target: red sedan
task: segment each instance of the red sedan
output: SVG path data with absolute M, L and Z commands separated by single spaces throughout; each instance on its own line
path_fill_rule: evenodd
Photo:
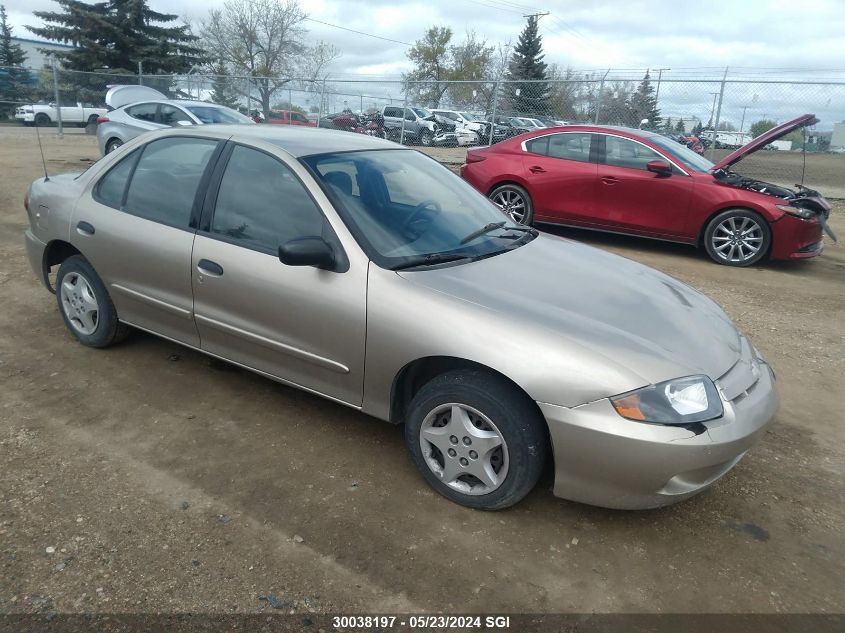
M 577 125 L 539 130 L 486 147 L 469 150 L 461 172 L 462 177 L 502 208 L 513 219 L 526 224 L 544 222 L 635 235 L 702 246 L 716 263 L 737 266 L 749 266 L 767 256 L 773 259 L 797 259 L 818 256 L 823 250 L 822 234 L 831 206 L 818 192 L 802 187 L 794 190 L 748 178 L 730 170 L 740 159 L 796 129 L 818 122 L 812 113 L 771 129 L 715 164 L 672 139 L 648 131 L 602 126 Z

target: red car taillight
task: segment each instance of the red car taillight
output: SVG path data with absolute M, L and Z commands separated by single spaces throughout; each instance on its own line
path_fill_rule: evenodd
M 97 124 L 101 124 L 104 123 L 109 122 L 109 118 L 106 116 L 99 116 L 96 120 Z

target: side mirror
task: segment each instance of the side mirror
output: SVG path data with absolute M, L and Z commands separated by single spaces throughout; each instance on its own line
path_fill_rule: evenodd
M 667 177 L 672 175 L 672 166 L 667 161 L 661 160 L 651 160 L 646 165 L 646 169 L 662 177 Z
M 323 238 L 316 237 L 304 237 L 291 240 L 279 246 L 279 259 L 283 264 L 291 266 L 310 266 L 330 270 L 334 268 L 336 259 L 332 248 Z

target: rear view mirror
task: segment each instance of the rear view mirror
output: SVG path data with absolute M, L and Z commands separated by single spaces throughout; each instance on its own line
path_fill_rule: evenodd
M 279 246 L 279 259 L 283 264 L 291 266 L 311 266 L 328 270 L 334 270 L 336 260 L 332 247 L 319 236 L 298 238 L 289 241 Z
M 667 161 L 661 160 L 652 160 L 647 163 L 646 168 L 649 171 L 663 177 L 672 176 L 672 166 Z

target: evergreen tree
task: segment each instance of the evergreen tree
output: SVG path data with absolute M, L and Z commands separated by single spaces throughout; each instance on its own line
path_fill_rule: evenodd
M 511 112 L 519 114 L 543 115 L 549 111 L 550 86 L 547 81 L 547 64 L 543 61 L 545 56 L 542 50 L 542 37 L 538 30 L 538 16 L 529 16 L 527 23 L 520 36 L 508 68 L 508 77 L 510 81 L 505 87 L 505 93 Z
M 225 62 L 221 59 L 210 66 L 209 70 L 214 75 L 211 98 L 214 103 L 236 109 L 240 103 L 239 94 L 233 80 L 229 75 Z
M 23 67 L 26 61 L 26 55 L 20 46 L 11 41 L 12 35 L 11 28 L 8 22 L 5 6 L 0 5 L 0 116 L 7 116 L 14 111 L 15 107 L 27 99 L 31 82 L 29 71 Z
M 679 133 L 685 133 L 686 131 L 684 121 L 683 119 L 679 119 L 676 124 L 675 127 L 675 131 Z
M 178 19 L 177 15 L 154 12 L 147 5 L 147 0 L 109 0 L 90 4 L 77 0 L 56 0 L 61 11 L 35 11 L 34 15 L 46 22 L 42 27 L 27 27 L 32 33 L 48 40 L 73 44 L 76 48 L 55 54 L 64 67 L 71 70 L 86 71 L 107 70 L 111 72 L 136 73 L 140 61 L 145 74 L 164 74 L 185 72 L 201 61 L 202 51 L 195 44 L 197 37 L 191 34 L 188 25 L 174 26 L 168 24 Z
M 669 117 L 664 120 L 663 127 L 664 131 L 669 132 L 673 131 L 673 123 L 671 117 Z
M 655 92 L 654 88 L 651 84 L 649 71 L 647 71 L 643 79 L 638 86 L 636 91 L 631 96 L 629 102 L 629 119 L 628 124 L 632 127 L 639 127 L 642 119 L 648 119 L 648 127 L 653 129 L 659 127 L 662 120 L 655 96 Z

